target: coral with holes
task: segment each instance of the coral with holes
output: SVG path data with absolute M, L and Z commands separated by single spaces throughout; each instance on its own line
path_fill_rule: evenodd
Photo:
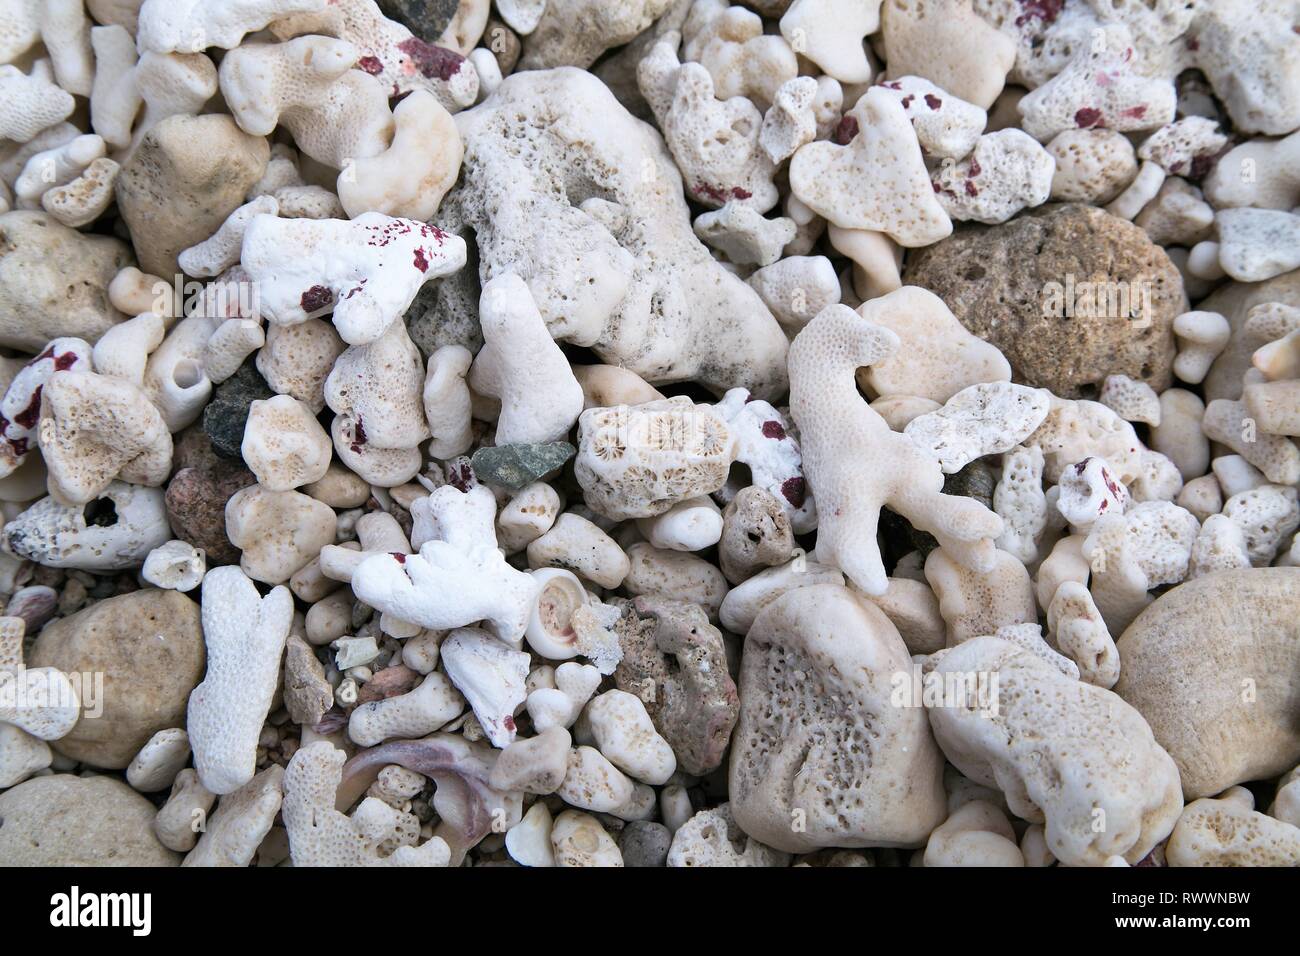
M 116 571 L 140 566 L 149 552 L 165 543 L 171 536 L 161 490 L 114 481 L 98 497 L 84 505 L 64 505 L 51 496 L 41 498 L 4 526 L 3 537 L 6 551 L 49 567 L 78 569 L 95 572 Z
M 708 405 L 694 404 L 685 396 L 640 404 L 588 409 L 578 418 L 579 446 L 573 469 L 590 508 L 611 519 L 646 518 L 662 514 L 681 501 L 719 490 L 727 480 L 729 466 L 736 456 L 736 443 L 726 422 Z
M 927 668 L 940 675 L 996 674 L 996 692 L 991 709 L 944 706 L 927 706 L 935 737 L 948 760 L 971 781 L 1003 791 L 1010 811 L 1024 820 L 1044 824 L 1047 844 L 1053 855 L 1065 865 L 1101 865 L 1117 855 L 1134 865 L 1173 830 L 1183 803 L 1178 769 L 1170 755 L 1157 743 L 1141 714 L 1110 691 L 1068 676 L 1041 657 L 998 637 L 984 636 L 931 656 Z
M 693 379 L 716 391 L 743 385 L 765 399 L 780 393 L 785 382 L 786 337 L 755 291 L 716 262 L 692 232 L 680 174 L 658 133 L 628 114 L 598 78 L 571 68 L 513 74 L 482 106 L 455 116 L 466 149 L 461 178 L 439 210 L 439 221 L 453 232 L 474 233 L 484 278 L 512 270 L 526 281 L 554 339 L 592 348 L 606 362 L 627 368 L 654 383 Z M 439 287 L 440 312 L 474 314 L 471 291 L 445 282 Z
M 666 865 L 673 868 L 724 867 L 785 867 L 791 862 L 789 855 L 765 845 L 743 832 L 735 820 L 728 803 L 723 803 L 716 807 L 700 811 L 692 816 L 675 832 L 666 857 Z
M 171 437 L 161 415 L 141 389 L 125 380 L 106 377 L 87 371 L 61 371 L 51 377 L 42 390 L 39 438 L 49 476 L 48 485 L 51 495 L 70 505 L 83 505 L 97 498 L 115 479 L 146 486 L 162 485 L 170 472 L 173 447 Z
M 845 117 L 854 121 L 848 129 L 856 132 L 844 146 L 826 140 L 807 144 L 796 151 L 789 168 L 790 188 L 799 201 L 840 228 L 883 232 L 903 247 L 923 247 L 952 233 L 952 224 L 930 184 L 917 135 L 900 101 L 883 88 L 872 87 Z
M 301 866 L 447 866 L 450 860 L 450 849 L 441 838 L 435 836 L 417 848 L 418 820 L 395 818 L 391 812 L 380 816 L 389 818 L 386 825 L 373 825 L 381 801 L 370 797 L 349 817 L 335 809 L 335 793 L 342 779 L 342 770 L 346 755 L 327 741 L 319 741 L 297 751 L 285 772 L 282 813 L 294 864 Z
M 740 673 L 741 710 L 731 753 L 729 788 L 733 815 L 746 834 L 787 852 L 807 852 L 821 847 L 916 846 L 943 820 L 946 805 L 942 785 L 942 761 L 921 707 L 899 707 L 894 700 L 895 675 L 910 671 L 909 654 L 895 627 L 880 610 L 837 584 L 794 589 L 761 610 L 746 638 Z
M 1008 222 L 985 229 L 963 229 L 942 242 L 909 256 L 903 277 L 907 284 L 922 286 L 939 296 L 969 331 L 1003 352 L 1020 383 L 1047 388 L 1062 398 L 1087 397 L 1108 374 L 1126 374 L 1161 391 L 1170 386 L 1175 349 L 1173 319 L 1188 308 L 1182 278 L 1169 256 L 1136 226 L 1102 210 L 1074 203 L 1051 204 L 1021 213 Z
M 624 654 L 613 675 L 618 688 L 641 699 L 658 732 L 669 742 L 684 773 L 704 775 L 719 767 L 737 719 L 738 699 L 736 687 L 729 674 L 721 632 L 710 624 L 700 605 L 644 595 L 624 604 L 615 628 Z
M 19 467 L 36 444 L 35 431 L 41 414 L 41 397 L 45 385 L 55 372 L 72 370 L 85 371 L 91 368 L 91 348 L 83 339 L 62 336 L 53 340 L 13 376 L 0 402 L 0 476 L 6 477 Z
M 1300 827 L 1255 811 L 1253 795 L 1243 787 L 1234 787 L 1217 799 L 1200 799 L 1188 805 L 1180 817 L 1168 844 L 1167 850 L 1170 866 L 1300 866 Z

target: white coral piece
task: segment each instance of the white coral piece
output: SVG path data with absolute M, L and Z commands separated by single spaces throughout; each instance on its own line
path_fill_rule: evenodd
M 190 695 L 187 722 L 196 767 L 205 788 L 216 794 L 229 794 L 251 781 L 256 771 L 258 740 L 279 682 L 281 659 L 293 617 L 293 598 L 287 587 L 277 586 L 263 599 L 251 579 L 236 566 L 222 566 L 206 575 L 202 589 L 202 621 L 207 654 L 207 675 Z

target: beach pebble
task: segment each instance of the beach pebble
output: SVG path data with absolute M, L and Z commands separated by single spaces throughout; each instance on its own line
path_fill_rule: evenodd
M 1169 386 L 1174 355 L 1173 318 L 1187 309 L 1180 278 L 1166 255 L 1139 230 L 1099 210 L 1068 203 L 1028 212 L 1005 224 L 987 229 L 959 229 L 954 236 L 928 249 L 909 263 L 903 279 L 939 295 L 968 330 L 998 347 L 1009 360 L 1019 382 L 1048 389 L 1064 399 L 1092 395 L 1108 374 L 1123 374 L 1161 390 Z
M 793 552 L 794 536 L 784 508 L 776 497 L 765 490 L 752 485 L 740 491 L 723 512 L 721 535 L 718 543 L 720 567 L 730 583 L 737 584 L 762 570 L 785 562 Z
M 209 436 L 214 452 L 223 458 L 242 461 L 242 444 L 252 403 L 271 399 L 275 394 L 262 377 L 253 361 L 246 361 L 237 371 L 214 389 L 211 400 L 203 410 L 202 429 Z
M 626 867 L 665 867 L 674 834 L 663 824 L 648 821 L 632 821 L 619 833 L 618 844 Z
M 213 453 L 205 435 L 200 430 L 197 434 L 202 446 L 191 459 L 192 463 L 178 468 L 167 485 L 165 499 L 167 518 L 173 529 L 183 539 L 203 551 L 209 563 L 215 565 L 234 563 L 239 560 L 239 550 L 227 537 L 225 511 L 228 501 L 237 492 L 256 483 L 256 479 L 251 471 L 238 462 L 218 457 Z
M 911 420 L 903 432 L 918 445 L 933 454 L 946 474 L 954 473 L 976 459 L 1008 451 L 1033 433 L 1046 417 L 1050 407 L 1050 394 L 1046 391 L 1003 382 L 969 386 L 948 399 L 942 408 Z
M 565 441 L 541 444 L 512 444 L 481 448 L 474 453 L 471 462 L 476 476 L 483 482 L 516 491 L 558 469 L 576 453 L 574 447 Z
M 126 774 L 128 783 L 136 790 L 142 793 L 156 792 L 171 787 L 178 773 L 189 761 L 191 754 L 190 742 L 185 730 L 180 728 L 168 728 L 153 735 L 128 766 Z
M 228 116 L 211 114 L 202 116 L 174 116 L 163 120 L 146 134 L 117 179 L 116 196 L 123 218 L 131 229 L 137 257 L 144 272 L 170 277 L 178 272 L 178 253 L 209 238 L 242 202 L 250 187 L 262 176 L 270 156 L 266 140 L 246 134 Z
M 1065 129 L 1050 140 L 1045 149 L 1056 160 L 1051 189 L 1051 198 L 1059 201 L 1103 204 L 1112 200 L 1131 182 L 1138 172 L 1133 146 L 1122 133 L 1104 128 Z
M 551 841 L 556 867 L 624 867 L 624 861 L 618 845 L 595 817 L 577 810 L 565 810 L 555 819 L 551 832 Z
M 909 285 L 861 305 L 857 311 L 865 318 L 883 325 L 898 336 L 899 346 L 895 354 L 884 356 L 858 375 L 858 379 L 882 397 L 906 396 L 943 403 L 963 389 L 981 383 L 1011 380 L 1011 368 L 1000 350 L 967 331 L 940 297 L 919 286 Z
M 759 613 L 746 638 L 739 683 L 741 706 L 732 752 L 729 779 L 732 816 L 747 835 L 785 852 L 805 852 L 825 846 L 861 846 L 916 843 L 940 822 L 944 803 L 940 782 L 941 762 L 920 709 L 890 706 L 894 675 L 909 668 L 907 650 L 893 625 L 875 606 L 858 601 L 842 586 L 822 586 L 792 590 Z M 898 779 L 909 781 L 906 800 L 895 800 L 892 789 Z M 824 733 L 839 743 L 831 749 L 817 743 Z M 886 753 L 899 762 L 891 768 Z
M 52 339 L 68 335 L 94 342 L 113 325 L 127 318 L 109 302 L 108 286 L 118 271 L 131 263 L 127 245 L 113 238 L 85 235 L 58 223 L 43 212 L 16 211 L 0 213 L 0 346 L 38 352 Z
M 670 746 L 656 731 L 644 705 L 639 698 L 620 690 L 611 690 L 597 696 L 588 704 L 584 715 L 599 751 L 616 766 L 634 778 L 653 785 L 662 785 L 676 769 L 676 759 Z
M 501 751 L 492 770 L 490 782 L 494 788 L 504 791 L 521 791 L 540 794 L 553 793 L 561 785 L 568 771 L 568 757 L 571 747 L 571 736 L 563 726 L 550 726 L 533 737 L 517 739 Z
M 616 627 L 625 653 L 614 675 L 618 688 L 640 699 L 659 732 L 672 749 L 679 767 L 690 774 L 704 774 L 718 767 L 738 716 L 739 701 L 735 683 L 729 674 L 721 632 L 711 625 L 699 606 L 671 600 L 640 598 L 626 604 Z
M 1017 867 L 1025 865 L 1024 857 L 1016 843 L 1015 832 L 1010 822 L 998 807 L 983 801 L 973 800 L 956 809 L 943 824 L 933 830 L 926 844 L 923 860 L 925 867 L 969 866 L 998 866 Z
M 0 794 L 0 819 L 5 820 L 0 832 L 0 854 L 13 866 L 99 866 L 162 867 L 179 865 L 181 857 L 161 844 L 153 832 L 154 805 L 119 780 L 106 776 L 79 777 L 68 774 L 55 774 L 30 780 Z
M 28 658 L 30 667 L 53 666 L 68 674 L 103 674 L 97 701 L 82 690 L 83 717 L 70 733 L 53 743 L 57 751 L 75 760 L 106 769 L 124 769 L 157 731 L 183 726 L 188 695 L 202 677 L 205 657 L 198 607 L 189 597 L 172 590 L 145 589 L 97 602 L 85 610 L 47 625 L 41 632 Z M 96 706 L 103 709 L 99 717 L 88 716 Z
M 326 679 L 324 666 L 316 656 L 311 646 L 300 636 L 291 630 L 286 645 L 283 684 L 284 703 L 292 720 L 307 726 L 315 726 L 334 703 L 334 689 Z
M 1288 661 L 1300 653 L 1291 624 L 1300 595 L 1300 570 L 1291 567 L 1223 571 L 1190 581 L 1160 597 L 1131 624 L 1116 643 L 1123 664 L 1115 691 L 1142 714 L 1160 743 L 1176 761 L 1187 800 L 1216 795 L 1232 785 L 1285 772 L 1300 758 L 1300 742 L 1285 702 L 1289 692 L 1284 668 L 1264 661 Z M 1195 701 L 1183 689 L 1196 687 Z
M 916 75 L 930 80 L 944 89 L 984 109 L 991 107 L 1001 90 L 1016 58 L 1016 43 L 975 13 L 970 0 L 942 0 L 938 3 L 919 3 L 914 0 L 884 0 L 881 11 L 883 51 L 891 76 Z

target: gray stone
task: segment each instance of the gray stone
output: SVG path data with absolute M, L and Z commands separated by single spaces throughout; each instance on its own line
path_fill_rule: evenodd
M 620 834 L 618 841 L 625 867 L 664 867 L 673 836 L 671 831 L 661 823 L 639 820 L 628 823 Z
M 241 462 L 218 456 L 202 426 L 196 425 L 183 432 L 176 443 L 174 457 L 175 472 L 167 487 L 164 500 L 169 522 L 176 537 L 204 550 L 209 567 L 239 562 L 240 550 L 231 543 L 226 533 L 225 508 L 227 502 L 236 492 L 256 483 L 256 477 Z
M 943 494 L 974 498 L 987 508 L 992 509 L 992 498 L 996 483 L 991 471 L 983 461 L 977 460 L 967 464 L 958 471 L 944 476 Z M 918 550 L 924 558 L 939 545 L 932 534 L 913 527 L 904 517 L 885 507 L 881 513 L 880 528 L 890 542 L 899 548 L 898 557 L 912 550 Z
M 477 265 L 477 250 L 472 236 L 464 233 L 468 252 L 468 264 L 452 275 L 425 283 L 415 297 L 405 315 L 409 336 L 427 357 L 444 345 L 460 345 L 475 353 L 483 346 L 483 339 L 476 306 L 480 293 Z
M 254 357 L 249 357 L 234 375 L 216 387 L 203 415 L 202 426 L 211 441 L 213 450 L 222 457 L 242 461 L 242 440 L 252 401 L 270 399 L 274 393 L 256 368 Z
M 472 455 L 471 462 L 475 474 L 480 481 L 514 490 L 520 489 L 550 472 L 560 467 L 576 453 L 576 448 L 567 442 L 562 441 L 540 444 L 516 444 L 480 448 Z
M 461 4 L 461 0 L 378 0 L 379 7 L 384 16 L 403 24 L 422 40 L 431 43 L 436 42 L 450 24 Z

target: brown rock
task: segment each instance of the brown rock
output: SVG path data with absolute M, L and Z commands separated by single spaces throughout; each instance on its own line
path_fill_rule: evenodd
M 198 116 L 178 115 L 167 118 L 148 131 L 117 179 L 116 197 L 119 210 L 130 231 L 142 271 L 167 278 L 179 272 L 178 253 L 211 236 L 233 210 L 242 204 L 249 189 L 263 175 L 270 155 L 266 138 L 250 136 L 239 129 L 231 117 L 219 113 Z
M 904 275 L 904 283 L 921 286 L 939 295 L 967 329 L 1000 348 L 1011 363 L 1015 381 L 1047 388 L 1063 398 L 1094 398 L 1107 374 L 1126 374 L 1161 391 L 1170 386 L 1175 346 L 1171 321 L 1188 307 L 1180 273 L 1160 247 L 1153 244 L 1139 227 L 1091 206 L 1052 203 L 997 226 L 965 225 L 941 242 L 912 254 Z
M 212 463 L 223 461 L 213 450 L 209 437 L 199 424 L 195 424 L 174 435 L 173 440 L 173 475 L 185 468 L 210 468 Z
M 780 501 L 766 490 L 753 485 L 740 490 L 723 512 L 723 527 L 719 547 L 720 567 L 731 584 L 739 584 L 764 568 L 781 564 L 790 559 L 794 548 L 794 538 L 789 519 Z
M 357 705 L 405 694 L 415 689 L 425 679 L 423 675 L 404 665 L 397 665 L 384 668 L 374 673 L 373 677 L 362 685 L 358 692 Z
M 116 272 L 132 262 L 129 246 L 114 238 L 84 235 L 37 211 L 14 211 L 0 214 L 0 346 L 37 353 L 52 337 L 73 336 L 95 343 L 106 330 L 127 318 L 109 303 L 106 289 Z
M 154 835 L 153 824 L 157 811 L 153 804 L 116 778 L 106 776 L 78 777 L 67 773 L 34 778 L 0 794 L 0 859 L 6 866 L 177 866 L 182 856 L 165 848 Z
M 484 32 L 485 44 L 494 55 L 503 76 L 510 75 L 518 61 L 522 50 L 522 44 L 520 38 L 510 27 L 495 17 L 490 17 Z
M 284 665 L 283 692 L 284 704 L 293 722 L 307 726 L 316 726 L 333 704 L 334 700 L 333 689 L 326 678 L 324 668 L 310 645 L 299 634 L 291 633 L 288 639 Z
M 200 427 L 195 426 L 183 433 L 176 445 L 174 460 L 177 469 L 167 488 L 165 502 L 169 521 L 178 538 L 205 550 L 209 566 L 237 563 L 241 551 L 227 539 L 225 523 L 225 505 L 235 492 L 256 483 L 256 477 L 242 463 L 219 457 L 213 450 L 207 435 Z
M 147 740 L 159 730 L 184 726 L 188 696 L 204 674 L 205 652 L 198 605 L 177 591 L 148 588 L 101 601 L 74 615 L 46 624 L 32 649 L 28 665 L 32 667 L 52 666 L 71 674 L 102 674 L 102 693 L 96 701 L 82 694 L 83 714 L 71 733 L 51 745 L 67 757 L 101 768 L 124 769 Z M 103 707 L 98 716 L 90 716 L 95 705 Z
M 653 597 L 643 596 L 626 603 L 616 628 L 624 655 L 614 675 L 617 688 L 640 697 L 659 732 L 673 749 L 680 770 L 700 777 L 719 767 L 739 713 L 739 696 L 729 672 L 722 635 L 699 605 Z

